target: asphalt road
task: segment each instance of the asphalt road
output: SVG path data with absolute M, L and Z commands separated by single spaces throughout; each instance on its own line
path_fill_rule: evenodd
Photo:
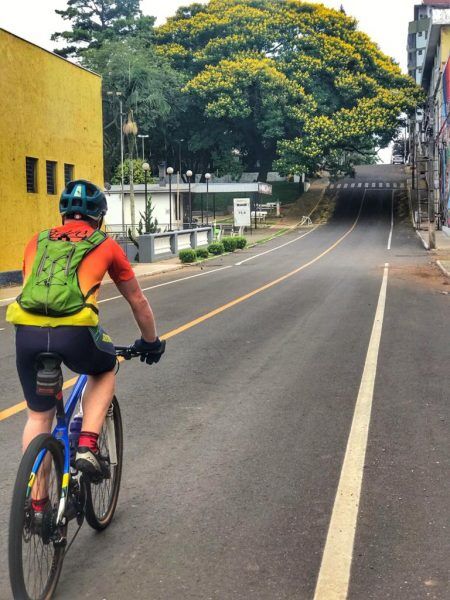
M 334 219 L 305 236 L 300 230 L 261 246 L 165 276 L 142 280 L 158 319 L 160 334 L 171 332 L 164 361 L 152 369 L 134 361 L 121 367 L 117 385 L 124 418 L 126 451 L 123 482 L 116 519 L 106 532 L 96 535 L 86 524 L 68 555 L 56 597 L 65 599 L 244 600 L 313 599 L 328 555 L 333 579 L 317 599 L 385 600 L 450 599 L 449 564 L 450 515 L 448 366 L 450 358 L 446 282 L 435 270 L 409 223 L 399 221 L 399 191 L 351 187 L 339 191 Z M 9 598 L 6 555 L 7 523 L 12 486 L 19 459 L 19 439 L 24 420 L 22 412 L 0 422 L 0 581 L 0 598 Z M 0 312 L 1 411 L 22 400 L 14 368 L 13 332 Z M 102 322 L 117 343 L 130 343 L 137 335 L 130 313 L 123 300 L 113 299 L 102 303 Z M 359 417 L 354 418 L 369 370 L 376 379 L 370 399 L 367 447 L 363 435 L 353 448 L 350 441 Z M 354 524 L 344 501 L 343 514 L 337 509 L 345 466 L 352 452 L 362 455 L 361 469 L 350 470 L 349 483 L 359 492 L 350 499 L 358 507 Z M 360 170 L 358 181 L 402 181 L 400 169 Z M 334 541 L 332 520 L 350 542 L 343 551 Z M 352 570 L 346 584 L 342 568 L 347 550 Z M 373 359 L 374 323 L 383 330 Z M 103 300 L 116 296 L 113 286 L 103 287 Z M 382 302 L 383 277 L 387 278 L 387 296 Z M 356 481 L 362 476 L 361 496 Z M 395 220 L 391 236 L 392 206 Z

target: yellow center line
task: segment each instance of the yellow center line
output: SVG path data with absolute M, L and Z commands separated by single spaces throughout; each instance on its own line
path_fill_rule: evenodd
M 251 298 L 256 295 L 273 287 L 281 283 L 313 265 L 336 248 L 340 244 L 353 232 L 359 220 L 364 202 L 365 198 L 365 192 L 356 218 L 351 228 L 329 247 L 313 259 L 282 276 L 256 289 L 225 304 L 191 321 L 160 336 L 164 340 L 168 340 L 202 323 L 227 310 Z M 21 402 L 0 412 L 0 422 L 26 409 L 26 402 Z M 77 382 L 78 376 L 65 381 L 63 388 L 64 390 L 72 387 Z

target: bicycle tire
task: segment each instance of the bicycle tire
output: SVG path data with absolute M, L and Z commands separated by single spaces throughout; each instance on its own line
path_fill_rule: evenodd
M 56 479 L 55 483 L 58 491 L 57 502 L 61 496 L 63 469 L 63 454 L 61 446 L 55 438 L 48 434 L 40 434 L 30 443 L 21 460 L 14 487 L 9 526 L 9 565 L 10 581 L 14 600 L 51 600 L 60 576 L 64 558 L 64 547 L 53 545 L 54 554 L 49 566 L 48 559 L 46 564 L 49 571 L 47 580 L 42 582 L 43 588 L 39 595 L 31 595 L 26 582 L 27 576 L 24 571 L 23 550 L 26 534 L 30 536 L 30 540 L 38 537 L 38 544 L 50 546 L 52 542 L 44 543 L 41 536 L 35 532 L 31 532 L 29 513 L 29 507 L 27 510 L 27 490 L 33 466 L 37 457 L 44 448 L 51 454 L 55 467 Z
M 111 468 L 111 478 L 102 480 L 100 483 L 95 483 L 85 480 L 86 490 L 86 503 L 85 512 L 86 520 L 92 528 L 101 531 L 108 527 L 114 516 L 117 505 L 121 482 L 123 455 L 123 429 L 120 408 L 117 398 L 114 396 L 111 406 L 113 413 L 113 420 L 116 444 L 117 461 L 117 465 Z M 106 424 L 104 424 L 98 440 L 100 451 L 104 456 L 105 452 L 104 442 L 107 438 L 106 429 Z M 107 505 L 104 501 L 102 511 L 99 510 L 97 500 L 103 495 L 103 500 L 106 496 L 105 489 L 108 495 Z

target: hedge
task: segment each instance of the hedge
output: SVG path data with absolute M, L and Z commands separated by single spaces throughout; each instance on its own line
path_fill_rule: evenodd
M 184 249 L 179 251 L 178 257 L 182 263 L 192 263 L 196 262 L 197 258 L 197 255 L 194 249 Z

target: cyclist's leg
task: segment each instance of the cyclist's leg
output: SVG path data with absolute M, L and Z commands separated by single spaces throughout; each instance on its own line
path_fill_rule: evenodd
M 88 384 L 83 396 L 83 420 L 76 458 L 76 464 L 80 470 L 88 469 L 93 466 L 95 472 L 94 475 L 99 475 L 103 472 L 98 444 L 98 439 L 105 417 L 114 395 L 116 357 L 114 345 L 109 337 L 101 328 L 72 327 L 70 328 L 58 328 L 59 332 L 53 338 L 65 364 L 73 371 L 88 375 Z M 67 336 L 70 336 L 70 344 L 67 343 Z
M 55 409 L 55 399 L 51 397 L 44 397 L 36 394 L 36 374 L 35 363 L 38 353 L 49 351 L 49 337 L 50 333 L 47 328 L 28 326 L 16 326 L 16 364 L 19 377 L 23 390 L 28 409 L 28 417 L 23 436 L 23 451 L 27 448 L 32 439 L 41 433 L 50 433 Z
M 42 433 L 50 433 L 55 413 L 55 408 L 43 412 L 39 412 L 28 408 L 27 413 L 28 417 L 23 434 L 23 451 L 25 451 L 31 441 L 38 435 Z
M 97 434 L 99 434 L 103 425 L 108 409 L 113 399 L 115 387 L 115 372 L 113 370 L 97 375 L 93 375 L 89 376 L 87 385 L 83 397 L 83 430 Z
M 60 348 L 60 352 L 67 366 L 76 372 L 88 375 L 88 383 L 83 396 L 83 431 L 99 434 L 104 422 L 105 417 L 114 395 L 116 358 L 114 345 L 108 335 L 101 328 L 71 327 L 71 345 L 65 349 Z M 65 335 L 62 327 L 60 332 Z
M 55 412 L 55 398 L 38 396 L 36 392 L 36 377 L 35 362 L 37 354 L 48 350 L 49 333 L 44 328 L 20 326 L 16 329 L 16 363 L 25 398 L 28 406 L 27 415 L 27 420 L 23 433 L 22 445 L 24 453 L 34 438 L 43 433 L 50 434 Z M 48 495 L 47 484 L 47 477 L 51 462 L 48 456 L 39 472 L 32 493 L 33 504 L 45 501 Z

